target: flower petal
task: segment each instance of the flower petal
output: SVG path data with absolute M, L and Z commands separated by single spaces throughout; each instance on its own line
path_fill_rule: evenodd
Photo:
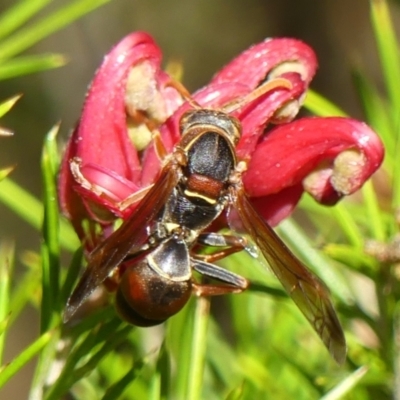
M 330 117 L 332 118 L 304 118 L 275 128 L 257 147 L 252 156 L 248 170 L 244 177 L 244 183 L 248 194 L 252 197 L 260 197 L 279 192 L 284 189 L 302 182 L 312 171 L 322 163 L 331 173 L 324 173 L 320 177 L 323 182 L 312 194 L 318 199 L 331 203 L 338 200 L 341 196 L 350 194 L 359 189 L 362 185 L 381 164 L 384 152 L 382 143 L 377 135 L 365 124 L 348 118 Z M 354 159 L 341 159 L 340 154 L 346 150 L 354 150 L 363 156 L 357 159 L 356 166 Z M 325 185 L 332 189 L 332 196 L 327 200 L 323 193 Z
M 262 197 L 254 197 L 250 199 L 254 207 L 270 226 L 276 226 L 280 222 L 291 214 L 299 201 L 304 191 L 302 185 L 298 184 L 284 189 L 277 193 Z
M 296 115 L 302 104 L 304 96 L 308 86 L 316 71 L 317 63 L 314 51 L 307 45 L 299 40 L 288 38 L 278 38 L 276 39 L 268 39 L 251 47 L 242 53 L 215 75 L 209 86 L 224 82 L 234 82 L 246 84 L 252 91 L 266 81 L 279 77 L 283 77 L 292 83 L 292 90 L 278 90 L 256 99 L 238 112 L 233 113 L 243 124 L 243 134 L 237 149 L 239 157 L 243 159 L 250 157 L 255 148 L 256 144 L 268 123 L 283 123 L 292 120 Z
M 242 136 L 237 147 L 237 154 L 240 159 L 246 159 L 251 158 L 257 144 L 269 123 L 286 123 L 292 120 L 296 115 L 301 106 L 304 95 L 307 89 L 304 82 L 298 73 L 286 73 L 281 76 L 293 84 L 291 89 L 277 89 L 260 97 L 238 112 L 233 114 L 242 122 Z
M 252 89 L 258 86 L 268 78 L 269 79 L 279 76 L 287 72 L 295 72 L 299 73 L 306 84 L 310 82 L 315 73 L 317 66 L 317 61 L 314 51 L 307 45 L 299 40 L 288 38 L 277 38 L 275 39 L 268 39 L 251 47 L 243 52 L 228 64 L 214 76 L 210 84 L 225 82 L 236 82 L 245 84 Z
M 115 46 L 105 58 L 102 65 L 98 70 L 87 95 L 82 114 L 76 134 L 72 139 L 78 144 L 76 156 L 82 159 L 82 165 L 89 163 L 102 166 L 133 182 L 137 182 L 140 174 L 140 164 L 136 153 L 128 136 L 125 103 L 126 84 L 129 73 L 134 65 L 145 62 L 148 70 L 144 77 L 147 84 L 152 85 L 151 80 L 153 75 L 157 73 L 161 57 L 160 50 L 149 35 L 139 32 L 128 36 Z M 143 73 L 142 65 L 139 70 Z M 141 91 L 139 97 L 143 97 Z
M 249 48 L 225 66 L 221 71 L 217 73 L 208 85 L 193 95 L 193 99 L 204 108 L 215 108 L 220 109 L 229 104 L 239 102 L 264 82 L 279 77 L 284 77 L 292 83 L 292 90 L 278 88 L 253 99 L 231 113 L 242 122 L 243 130 L 242 138 L 237 148 L 239 157 L 243 159 L 250 157 L 262 133 L 269 122 L 286 122 L 294 117 L 301 105 L 303 96 L 317 68 L 317 62 L 313 50 L 303 42 L 293 39 L 283 38 L 281 39 L 268 39 Z M 169 151 L 180 138 L 179 122 L 183 113 L 192 106 L 186 102 L 183 106 L 179 108 L 161 129 L 163 138 Z M 145 158 L 142 180 L 142 185 L 152 182 L 159 169 L 159 162 L 156 158 L 154 152 L 150 147 Z M 291 103 L 291 107 L 283 108 Z M 279 114 L 283 109 L 286 113 Z
M 96 203 L 118 214 L 117 206 L 112 202 L 117 202 L 140 188 L 141 165 L 137 152 L 129 135 L 128 128 L 129 123 L 137 123 L 133 133 L 142 133 L 140 125 L 143 120 L 150 120 L 154 125 L 162 123 L 182 102 L 180 94 L 169 86 L 170 79 L 168 75 L 160 70 L 161 54 L 160 50 L 151 37 L 142 31 L 127 36 L 110 51 L 97 71 L 86 98 L 79 124 L 70 138 L 60 173 L 59 187 L 61 208 L 71 218 L 76 218 L 78 222 L 86 216 L 72 191 L 78 190 L 89 215 L 95 210 L 101 221 L 103 212 L 92 205 Z M 71 167 L 76 169 L 71 173 Z

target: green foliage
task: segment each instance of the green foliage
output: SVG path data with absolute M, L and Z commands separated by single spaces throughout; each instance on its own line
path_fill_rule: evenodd
M 59 54 L 47 54 L 28 56 L 19 56 L 19 54 L 49 35 L 59 30 L 90 11 L 110 0 L 77 0 L 69 2 L 67 5 L 41 18 L 33 23 L 28 22 L 41 11 L 52 1 L 48 0 L 20 0 L 0 16 L 0 80 L 58 67 L 64 65 L 66 61 L 64 56 Z
M 397 87 L 400 80 L 399 50 L 385 0 L 371 0 L 371 12 L 387 93 L 383 96 L 361 70 L 354 70 L 354 79 L 368 123 L 381 134 L 387 153 L 383 171 L 393 183 L 392 210 L 383 209 L 383 202 L 371 181 L 363 187 L 361 200 L 343 202 L 331 209 L 324 208 L 307 198 L 302 201 L 302 208 L 325 245 L 321 252 L 292 220 L 283 222 L 278 230 L 285 241 L 330 287 L 348 340 L 348 360 L 343 368 L 335 365 L 319 340 L 298 310 L 284 294 L 275 279 L 255 260 L 246 255 L 236 254 L 222 261 L 226 266 L 257 282 L 253 289 L 245 293 L 212 300 L 204 299 L 192 299 L 185 309 L 161 327 L 146 329 L 129 326 L 117 318 L 111 306 L 97 308 L 76 325 L 63 325 L 62 313 L 67 299 L 78 277 L 83 260 L 82 252 L 72 230 L 60 216 L 56 199 L 56 178 L 59 161 L 55 128 L 48 133 L 44 144 L 42 162 L 44 189 L 42 201 L 37 200 L 7 177 L 12 168 L 0 169 L 0 201 L 40 231 L 43 239 L 40 254 L 24 253 L 25 273 L 16 279 L 13 269 L 13 245 L 4 241 L 0 246 L 0 362 L 0 389 L 11 379 L 16 379 L 19 370 L 37 355 L 36 369 L 31 388 L 30 398 L 61 399 L 67 393 L 74 399 L 211 399 L 319 399 L 330 400 L 343 398 L 361 400 L 391 398 L 399 377 L 399 287 L 394 260 L 378 260 L 375 255 L 364 251 L 365 240 L 372 239 L 385 248 L 395 237 L 399 228 L 392 212 L 400 203 L 400 174 L 397 165 L 400 99 Z M 58 66 L 64 61 L 61 55 L 16 56 L 30 45 L 105 1 L 75 1 L 26 28 L 25 23 L 48 4 L 48 0 L 24 0 L 0 17 L 0 79 Z M 1 359 L 9 330 L 27 305 L 35 307 L 42 318 L 37 339 L 8 363 Z M 309 93 L 305 107 L 319 115 L 344 115 L 343 111 L 316 93 Z M 376 299 L 376 309 L 372 307 L 363 287 L 366 281 Z M 10 110 L 16 98 L 0 103 L 0 116 Z M 66 266 L 60 255 L 62 249 L 74 253 L 70 265 Z

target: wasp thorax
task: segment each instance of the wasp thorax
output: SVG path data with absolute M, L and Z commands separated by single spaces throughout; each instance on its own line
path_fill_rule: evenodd
M 199 109 L 195 110 L 190 110 L 183 115 L 181 119 L 181 136 L 185 135 L 192 136 L 193 133 L 196 132 L 195 136 L 197 137 L 200 132 L 205 132 L 210 131 L 217 132 L 226 137 L 233 146 L 237 144 L 241 136 L 242 131 L 240 122 L 234 117 L 224 112 L 208 109 Z M 195 140 L 194 136 L 191 140 Z

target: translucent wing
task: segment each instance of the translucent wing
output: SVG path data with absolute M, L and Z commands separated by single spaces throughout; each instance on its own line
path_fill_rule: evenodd
M 139 250 L 148 238 L 147 227 L 165 204 L 169 196 L 179 180 L 179 173 L 171 163 L 165 167 L 157 181 L 144 198 L 131 216 L 114 232 L 103 242 L 98 245 L 89 256 L 88 264 L 81 278 L 72 294 L 68 300 L 64 316 L 64 321 L 68 321 L 80 306 L 107 277 L 113 269 L 119 265 L 129 253 L 133 253 Z
M 246 230 L 251 236 L 265 257 L 274 273 L 280 281 L 287 292 L 311 324 L 320 337 L 334 359 L 339 363 L 343 363 L 346 356 L 346 344 L 344 335 L 339 321 L 330 299 L 329 290 L 322 281 L 311 272 L 295 257 L 267 223 L 262 218 L 253 207 L 244 193 L 243 189 L 239 189 L 232 197 L 232 202 Z

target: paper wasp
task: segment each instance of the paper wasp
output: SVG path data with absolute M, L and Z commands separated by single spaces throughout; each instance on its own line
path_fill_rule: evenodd
M 237 214 L 245 231 L 249 234 L 290 296 L 314 328 L 335 360 L 343 363 L 346 353 L 346 346 L 343 332 L 329 297 L 329 292 L 325 285 L 294 256 L 276 234 L 255 210 L 246 195 L 241 177 L 246 168 L 246 162 L 236 160 L 235 147 L 241 135 L 241 123 L 225 111 L 196 108 L 185 113 L 180 120 L 181 139 L 171 154 L 167 156 L 158 178 L 130 217 L 90 254 L 87 267 L 67 304 L 65 319 L 69 319 L 90 294 L 111 275 L 117 276 L 116 308 L 121 316 L 130 323 L 141 326 L 157 325 L 176 313 L 186 304 L 190 295 L 206 296 L 241 292 L 247 288 L 249 282 L 244 278 L 214 265 L 214 261 L 245 248 L 247 242 L 239 236 L 229 236 L 206 232 L 207 227 L 222 213 L 232 210 Z M 202 255 L 195 251 L 197 244 L 224 248 L 209 255 Z M 197 283 L 192 275 L 193 269 L 206 277 L 216 279 L 220 284 Z

